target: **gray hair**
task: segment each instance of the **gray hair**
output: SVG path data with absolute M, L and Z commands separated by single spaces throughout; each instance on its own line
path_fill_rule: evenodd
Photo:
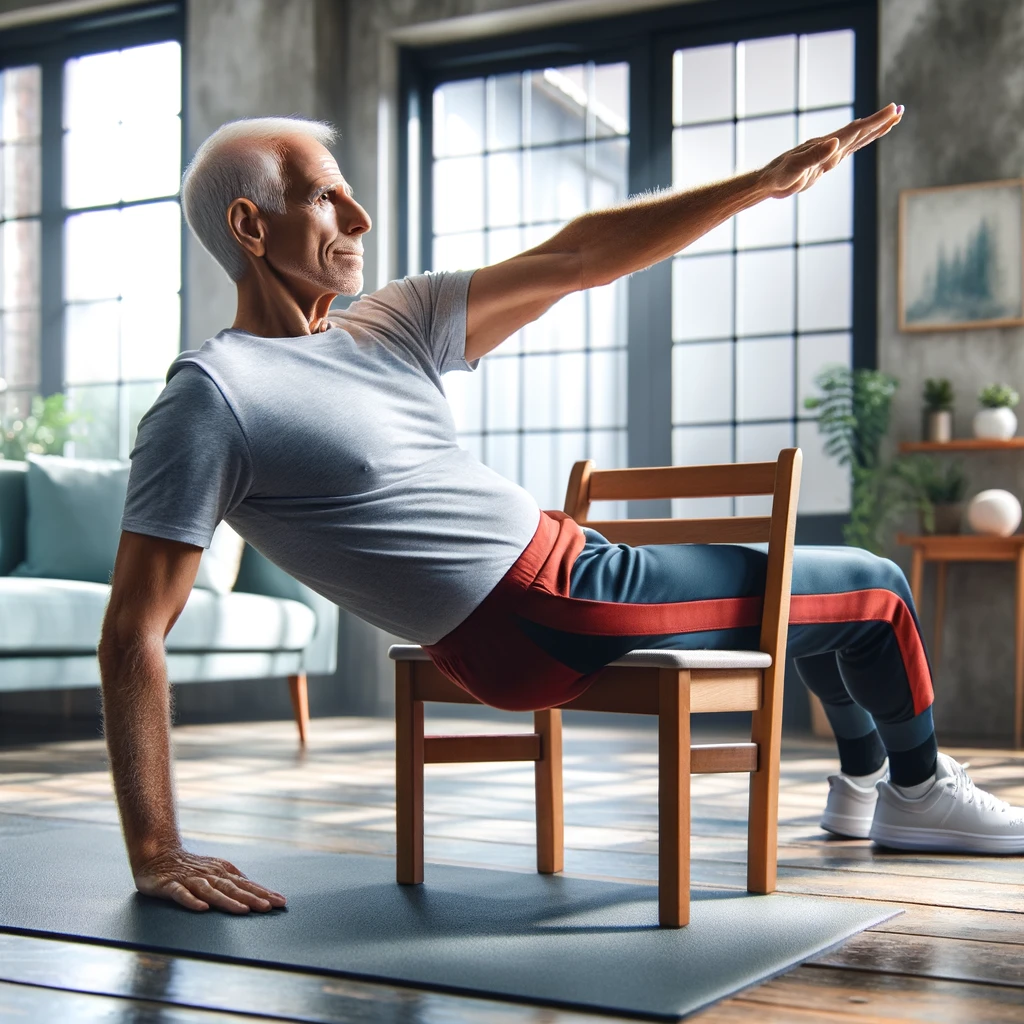
M 327 147 L 335 141 L 337 131 L 328 123 L 293 117 L 263 117 L 237 120 L 224 124 L 202 143 L 183 174 L 181 189 L 182 206 L 187 223 L 203 246 L 225 270 L 234 282 L 244 275 L 246 264 L 242 249 L 229 229 L 226 213 L 231 202 L 238 198 L 248 199 L 262 211 L 285 213 L 284 197 L 286 188 L 283 171 L 284 142 L 289 136 L 306 135 Z

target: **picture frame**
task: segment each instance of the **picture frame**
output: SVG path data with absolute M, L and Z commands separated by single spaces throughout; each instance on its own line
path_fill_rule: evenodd
M 1024 178 L 905 190 L 899 194 L 898 259 L 898 302 L 899 330 L 906 332 L 930 332 L 1024 325 Z

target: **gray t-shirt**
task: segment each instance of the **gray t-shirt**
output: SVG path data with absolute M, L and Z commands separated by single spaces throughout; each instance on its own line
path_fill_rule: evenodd
M 339 326 L 318 335 L 269 339 L 229 329 L 177 357 L 168 369 L 166 386 L 138 425 L 121 528 L 130 531 L 207 547 L 222 518 L 260 552 L 302 582 L 358 616 L 414 643 L 433 644 L 461 623 L 485 598 L 533 538 L 541 512 L 531 494 L 487 467 L 459 446 L 440 375 L 447 370 L 476 368 L 465 360 L 466 314 L 470 272 L 425 274 L 396 281 L 330 315 Z

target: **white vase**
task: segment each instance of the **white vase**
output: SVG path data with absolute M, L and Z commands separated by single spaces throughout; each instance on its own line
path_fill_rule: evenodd
M 999 536 L 1008 536 L 1014 533 L 1021 521 L 1022 511 L 1020 503 L 1014 495 L 1002 489 L 991 489 L 978 493 L 969 503 L 967 514 L 968 522 L 977 533 Z
M 973 430 L 975 437 L 980 438 L 1006 440 L 1014 436 L 1017 428 L 1017 418 L 1013 410 L 1007 407 L 983 408 L 976 413 L 973 420 Z

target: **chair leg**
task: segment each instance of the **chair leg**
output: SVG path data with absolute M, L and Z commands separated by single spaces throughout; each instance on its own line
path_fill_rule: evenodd
M 564 869 L 564 833 L 561 711 L 557 709 L 534 712 L 534 730 L 541 738 L 541 757 L 535 764 L 537 851 L 537 869 L 539 873 L 557 873 Z
M 775 677 L 775 665 L 764 673 L 762 708 L 752 714 L 751 740 L 757 745 L 758 770 L 751 772 L 748 821 L 747 889 L 751 892 L 764 894 L 775 891 L 777 879 L 778 794 L 779 788 L 782 708 L 780 691 L 776 696 L 776 686 L 781 691 L 782 677 Z
M 307 678 L 305 673 L 288 676 L 291 701 L 294 715 L 299 731 L 300 744 L 305 745 L 308 736 L 309 716 L 307 686 Z
M 403 884 L 423 883 L 424 874 L 423 851 L 424 847 L 423 836 L 424 707 L 422 701 L 413 699 L 413 665 L 407 662 L 396 662 L 396 798 L 397 882 Z
M 690 877 L 690 674 L 687 670 L 660 670 L 659 675 L 659 923 L 662 927 L 679 928 L 689 923 Z

